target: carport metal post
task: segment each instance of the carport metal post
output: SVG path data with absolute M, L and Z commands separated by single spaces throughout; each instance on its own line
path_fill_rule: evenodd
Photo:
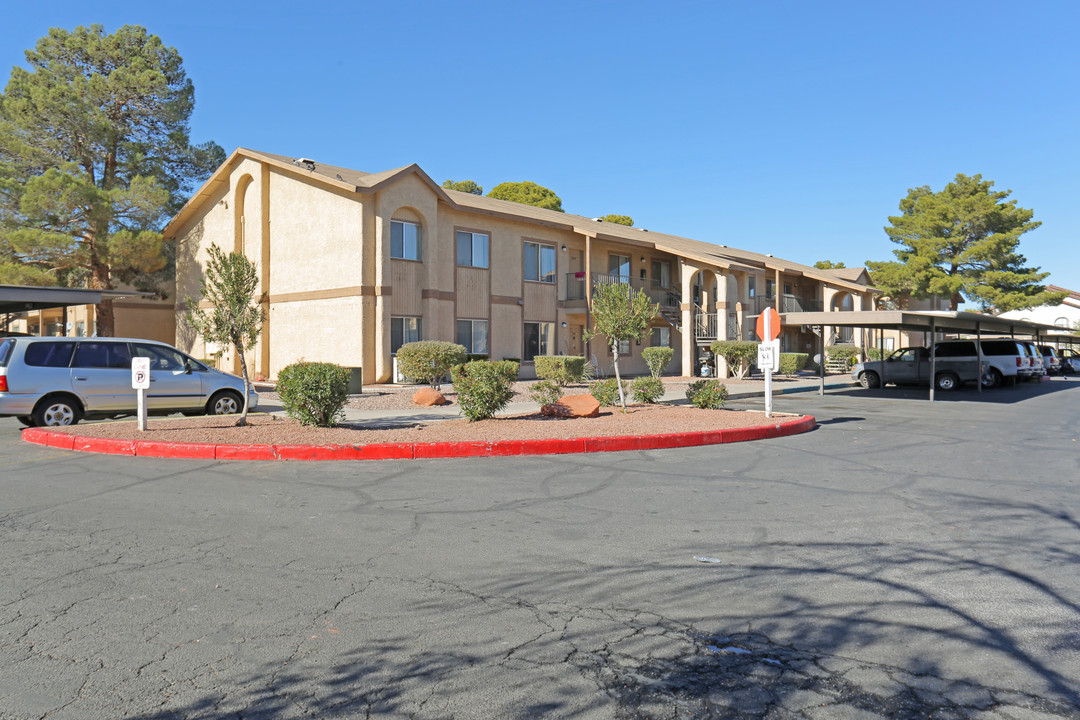
M 929 399 L 932 403 L 935 399 L 936 371 L 936 339 L 935 320 L 932 316 L 930 319 L 930 361 L 930 388 Z
M 819 379 L 820 383 L 819 388 L 819 395 L 824 397 L 825 389 L 825 325 L 818 326 L 819 332 Z
M 981 323 L 977 320 L 975 324 L 976 334 L 977 361 L 978 365 L 977 372 L 977 393 L 982 393 L 982 372 L 984 359 L 983 357 L 981 341 Z

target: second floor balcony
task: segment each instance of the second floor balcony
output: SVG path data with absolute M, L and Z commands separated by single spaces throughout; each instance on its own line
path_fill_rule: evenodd
M 592 273 L 592 284 L 594 288 L 600 285 L 622 284 L 628 286 L 632 291 L 643 290 L 652 301 L 657 303 L 663 308 L 678 308 L 681 303 L 681 292 L 676 288 L 664 288 L 655 280 L 644 280 L 628 276 Z M 566 274 L 566 297 L 567 301 L 586 300 L 586 272 L 576 272 Z
M 755 316 L 760 314 L 767 308 L 775 308 L 779 313 L 796 312 L 817 312 L 823 310 L 823 301 L 815 299 L 808 299 L 798 296 L 785 294 L 778 297 L 759 296 L 751 298 L 745 305 L 746 315 Z

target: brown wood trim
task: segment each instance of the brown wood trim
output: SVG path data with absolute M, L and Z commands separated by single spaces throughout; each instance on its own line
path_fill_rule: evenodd
M 361 296 L 390 295 L 390 287 L 377 288 L 372 286 L 363 285 L 347 287 L 289 293 L 271 294 L 268 300 L 272 303 L 278 303 L 339 298 Z M 380 288 L 384 292 L 379 293 Z
M 490 295 L 490 303 L 493 305 L 499 304 L 506 305 L 513 305 L 515 306 L 523 303 L 523 298 L 519 298 L 514 296 Z
M 391 286 L 375 286 L 373 289 L 373 294 L 376 296 L 389 296 L 393 295 Z
M 421 293 L 421 299 L 432 299 L 444 301 L 456 302 L 456 292 L 452 291 L 443 291 L 432 289 L 424 289 Z

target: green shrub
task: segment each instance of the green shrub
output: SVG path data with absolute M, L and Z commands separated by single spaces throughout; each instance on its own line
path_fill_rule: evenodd
M 549 380 L 560 386 L 582 382 L 585 377 L 587 364 L 586 358 L 579 356 L 534 356 L 534 365 L 537 378 L 544 380 Z
M 507 382 L 512 384 L 518 380 L 520 366 L 518 362 L 513 360 L 505 359 L 500 361 L 496 361 L 492 363 L 497 371 L 506 378 Z
M 397 352 L 398 369 L 400 374 L 417 382 L 426 383 L 437 389 L 452 367 L 466 363 L 466 350 L 463 346 L 453 343 L 437 341 L 420 341 L 403 345 Z
M 665 391 L 663 383 L 658 377 L 638 377 L 631 382 L 631 391 L 635 401 L 644 403 L 653 404 L 659 401 L 663 396 Z
M 481 361 L 485 361 L 489 360 L 489 356 L 487 354 L 471 353 L 466 354 L 465 362 Z
M 868 360 L 873 361 L 878 361 L 882 360 L 883 352 L 881 348 L 877 347 L 867 348 L 867 356 Z
M 804 369 L 809 359 L 809 354 L 805 353 L 780 353 L 779 371 L 781 374 L 792 375 Z
M 470 422 L 490 418 L 508 404 L 513 395 L 505 370 L 501 370 L 493 363 L 486 361 L 474 361 L 455 366 L 451 370 L 452 381 L 462 412 Z
M 714 379 L 696 381 L 690 384 L 686 392 L 686 397 L 693 406 L 702 409 L 719 409 L 727 399 L 728 393 L 726 386 L 718 380 Z
M 739 378 L 745 377 L 752 363 L 756 362 L 758 343 L 750 341 L 714 341 L 710 347 L 713 354 L 726 360 L 729 369 Z
M 663 370 L 671 360 L 674 354 L 674 349 L 669 347 L 661 346 L 643 348 L 641 353 L 650 371 L 652 378 L 659 378 Z
M 531 399 L 541 405 L 549 405 L 558 401 L 563 395 L 562 388 L 553 381 L 544 379 L 533 384 L 529 391 Z
M 350 375 L 349 369 L 333 364 L 301 361 L 283 368 L 278 374 L 277 389 L 282 405 L 289 416 L 308 426 L 328 427 L 342 420 L 344 415 L 342 410 L 347 400 Z
M 859 348 L 853 345 L 834 345 L 826 347 L 826 356 L 829 361 L 836 361 L 844 363 L 848 367 L 853 366 L 857 360 L 859 352 Z
M 620 404 L 619 387 L 617 379 L 613 377 L 591 383 L 590 392 L 602 406 L 613 407 Z M 628 382 L 623 380 L 623 391 L 625 395 L 628 391 Z

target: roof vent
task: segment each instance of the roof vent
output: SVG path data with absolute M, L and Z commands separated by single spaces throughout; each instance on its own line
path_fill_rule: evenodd
M 603 219 L 599 217 L 595 217 L 597 218 L 593 218 L 594 221 L 599 222 L 603 222 Z
M 645 228 L 636 228 L 643 232 L 648 232 L 649 230 Z
M 315 162 L 313 160 L 306 158 L 298 158 L 294 161 L 294 165 L 301 166 L 310 171 L 314 171 L 316 166 Z

